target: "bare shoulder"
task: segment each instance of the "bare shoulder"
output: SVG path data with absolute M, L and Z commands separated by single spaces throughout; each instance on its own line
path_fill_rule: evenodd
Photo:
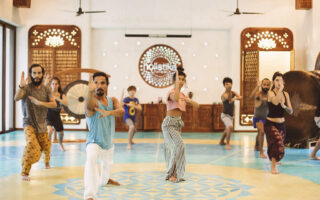
M 111 97 L 111 98 L 114 103 L 119 101 L 118 100 L 116 97 L 115 97 Z

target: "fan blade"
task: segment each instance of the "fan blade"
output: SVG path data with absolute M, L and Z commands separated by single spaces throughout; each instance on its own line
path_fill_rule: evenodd
M 227 16 L 230 17 L 236 14 L 233 13 Z
M 106 13 L 106 11 L 84 11 L 84 13 Z
M 241 12 L 241 14 L 263 14 L 265 13 L 253 12 Z

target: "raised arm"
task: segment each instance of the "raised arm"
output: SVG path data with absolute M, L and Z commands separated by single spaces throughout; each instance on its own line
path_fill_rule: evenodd
M 169 95 L 170 100 L 177 102 L 179 101 L 180 94 L 179 81 L 179 76 L 178 69 L 176 69 L 176 70 L 175 74 L 176 73 L 175 88 L 174 93 L 170 94 L 170 97 Z
M 251 99 L 255 99 L 256 95 L 257 96 L 259 89 L 260 87 L 261 89 L 261 82 L 258 82 L 257 86 L 256 87 L 251 93 L 249 97 Z
M 88 87 L 89 85 L 89 88 L 85 104 L 85 111 L 87 116 L 90 117 L 94 115 L 96 111 L 95 108 L 99 107 L 98 106 L 98 104 L 95 98 L 94 99 L 94 94 L 95 90 L 97 87 L 93 80 L 93 76 L 91 73 L 90 77 Z
M 199 104 L 195 101 L 194 101 L 188 97 L 186 97 L 186 101 L 187 103 L 192 105 L 196 110 L 199 108 Z
M 62 98 L 63 99 L 57 98 L 54 99 L 58 101 L 60 102 L 60 103 L 66 106 L 68 106 L 68 101 L 65 95 L 63 93 Z
M 228 101 L 230 102 L 234 102 L 236 100 L 241 100 L 242 98 L 242 96 L 241 96 L 235 92 L 233 92 L 235 96 Z
M 234 100 L 242 100 L 243 97 L 238 94 L 239 93 L 233 92 L 235 95 Z
M 288 93 L 286 92 L 285 91 L 285 95 L 287 102 L 287 106 L 285 105 L 285 101 L 284 97 L 281 101 L 281 104 L 282 108 L 286 110 L 286 112 L 290 114 L 290 115 L 293 114 L 293 109 L 291 103 L 290 97 Z
M 27 84 L 28 78 L 25 79 L 24 76 L 24 72 L 22 72 L 19 86 L 17 90 L 15 95 L 14 100 L 17 101 L 21 100 L 25 95 L 26 93 L 25 88 Z
M 280 103 L 281 99 L 283 96 L 282 92 L 284 87 L 283 83 L 282 85 L 281 83 L 280 88 L 278 94 L 275 95 L 274 92 L 270 91 L 268 93 L 268 101 L 273 103 L 274 105 L 278 105 Z

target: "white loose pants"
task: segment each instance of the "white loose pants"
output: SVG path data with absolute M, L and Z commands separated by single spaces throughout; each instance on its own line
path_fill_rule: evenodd
M 108 150 L 103 149 L 98 145 L 94 143 L 91 143 L 87 145 L 86 150 L 86 160 L 84 178 L 85 191 L 84 192 L 84 199 L 92 198 L 96 200 L 99 187 L 107 184 L 109 180 L 110 176 L 110 170 L 111 166 L 113 163 L 113 159 L 114 147 Z M 101 162 L 101 174 L 99 179 L 99 176 L 98 164 L 97 162 L 99 159 Z

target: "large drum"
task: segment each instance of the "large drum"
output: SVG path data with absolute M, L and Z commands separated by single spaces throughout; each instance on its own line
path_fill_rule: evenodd
M 293 109 L 293 115 L 286 115 L 286 119 L 287 135 L 285 141 L 286 146 L 301 148 L 305 148 L 307 144 L 308 140 L 313 139 L 318 136 L 318 128 L 314 121 L 315 112 L 320 102 L 320 71 L 305 72 L 307 71 L 290 71 L 284 74 L 285 86 L 284 90 L 289 93 Z

